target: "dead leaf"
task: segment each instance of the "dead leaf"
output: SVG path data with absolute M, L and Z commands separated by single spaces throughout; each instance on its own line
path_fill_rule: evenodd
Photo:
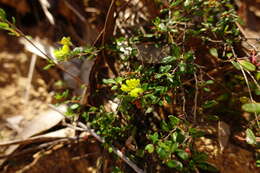
M 61 122 L 64 117 L 59 112 L 52 110 L 48 110 L 50 111 L 44 112 L 27 123 L 21 133 L 17 135 L 16 139 L 24 140 L 29 138 L 30 137 L 41 133 L 53 127 L 59 123 L 60 122 Z M 5 155 L 9 155 L 13 153 L 20 145 L 13 145 L 9 147 L 8 147 L 6 151 L 5 150 Z M 66 106 L 62 105 L 56 109 L 60 110 L 61 112 L 65 112 L 66 108 Z M 6 159 L 2 159 L 1 161 L 0 159 L 0 166 L 3 164 Z

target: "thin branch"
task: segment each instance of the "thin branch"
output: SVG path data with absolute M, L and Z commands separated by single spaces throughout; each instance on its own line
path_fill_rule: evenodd
M 251 90 L 248 79 L 242 66 L 239 62 L 238 64 L 244 77 L 246 84 L 248 88 L 249 96 L 252 103 L 255 102 L 253 99 Z M 258 120 L 258 116 L 256 112 L 254 113 L 258 128 L 260 128 L 260 125 Z M 233 47 L 232 46 L 232 51 L 235 57 L 237 58 L 237 56 L 235 52 Z
M 198 81 L 197 77 L 196 72 L 194 72 L 195 86 L 195 90 L 194 103 L 194 107 L 193 118 L 195 123 L 196 123 L 197 115 L 197 107 L 198 93 L 199 92 L 198 85 Z
M 245 70 L 254 82 L 259 90 L 260 90 L 260 86 L 256 80 L 248 70 Z

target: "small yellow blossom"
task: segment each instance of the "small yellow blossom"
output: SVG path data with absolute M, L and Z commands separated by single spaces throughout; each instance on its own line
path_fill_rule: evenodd
M 64 46 L 60 49 L 54 50 L 54 56 L 59 59 L 66 55 L 70 52 L 70 49 L 68 45 L 62 45 Z
M 60 42 L 60 44 L 64 45 L 62 46 L 63 47 L 55 50 L 54 51 L 54 56 L 58 59 L 62 60 L 64 56 L 68 55 L 71 50 L 70 51 L 70 46 L 72 46 L 71 40 L 70 37 L 63 37 Z
M 130 80 L 126 80 L 126 83 L 128 87 L 132 89 L 137 88 L 140 84 L 140 80 L 138 79 L 128 79 Z
M 132 97 L 139 97 L 137 96 L 143 92 L 143 89 L 139 87 L 140 85 L 140 80 L 138 79 L 128 79 L 130 80 L 126 80 L 126 84 L 122 84 L 121 86 L 121 90 L 125 92 L 129 92 L 127 93 Z

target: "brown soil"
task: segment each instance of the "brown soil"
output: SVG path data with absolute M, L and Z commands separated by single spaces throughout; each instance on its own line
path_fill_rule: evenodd
M 24 121 L 21 122 L 21 123 L 29 120 L 47 108 L 47 103 L 50 103 L 52 99 L 51 94 L 48 93 L 47 89 L 47 85 L 43 78 L 37 70 L 37 68 L 35 68 L 32 81 L 32 85 L 29 91 L 30 97 L 26 103 L 25 99 L 26 87 L 28 84 L 28 74 L 30 61 L 32 55 L 24 52 L 22 46 L 15 40 L 11 37 L 6 35 L 6 33 L 0 33 L 0 75 L 0 121 L 0 125 L 2 128 L 0 132 L 0 140 L 6 140 L 12 138 L 11 134 L 15 134 L 14 129 L 10 129 L 8 124 L 5 120 L 8 118 L 18 116 L 22 116 Z

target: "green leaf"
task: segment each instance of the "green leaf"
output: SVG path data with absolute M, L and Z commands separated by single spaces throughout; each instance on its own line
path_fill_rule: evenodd
M 112 88 L 111 86 L 111 90 L 117 90 L 118 88 L 117 84 L 116 86 L 115 84 Z
M 177 133 L 177 137 L 176 142 L 181 143 L 183 143 L 184 139 L 185 141 L 185 136 L 183 135 L 181 131 L 180 131 L 178 132 Z
M 149 153 L 153 153 L 154 151 L 154 145 L 152 144 L 148 144 L 147 146 L 146 144 L 145 150 L 149 151 L 147 152 Z
M 157 132 L 153 133 L 155 134 L 149 136 L 152 141 L 152 143 L 156 143 L 158 140 L 159 136 Z
M 256 75 L 256 79 L 257 81 L 260 80 L 260 71 L 257 71 Z
M 209 80 L 204 83 L 207 85 L 214 84 L 214 81 L 213 80 Z
M 174 57 L 179 58 L 181 55 L 181 51 L 179 47 L 175 44 L 174 45 L 173 43 L 171 52 Z
M 214 100 L 209 100 L 211 101 L 207 101 L 201 106 L 206 109 L 209 108 L 210 108 L 218 104 L 218 102 Z
M 145 34 L 144 37 L 149 38 L 155 37 L 154 36 L 154 34 Z
M 170 160 L 165 164 L 170 168 L 177 168 L 175 169 L 181 170 L 183 168 L 183 164 L 179 161 L 175 160 Z
M 260 94 L 260 89 L 258 88 L 255 89 L 255 93 L 258 97 Z
M 74 104 L 70 106 L 70 109 L 74 110 L 78 108 L 79 108 L 80 105 L 78 104 Z
M 42 69 L 46 70 L 50 69 L 52 67 L 56 65 L 54 64 L 49 64 L 47 65 Z
M 161 72 L 159 73 L 166 73 L 170 70 L 171 70 L 172 65 L 171 67 L 171 65 L 167 65 L 165 66 L 161 66 L 159 71 Z
M 149 113 L 153 112 L 154 108 L 153 110 L 153 107 L 148 107 L 146 111 L 145 110 L 145 114 L 149 114 Z
M 1 8 L 0 9 L 0 19 L 2 20 L 6 20 L 6 15 L 5 11 Z
M 158 74 L 155 75 L 155 79 L 159 79 L 165 75 L 163 74 L 158 73 Z
M 124 79 L 122 77 L 118 77 L 114 79 L 116 80 L 115 81 L 120 84 L 122 83 Z
M 255 113 L 260 113 L 260 103 L 246 103 L 248 104 L 244 104 L 242 107 L 243 110 L 247 112 L 253 113 L 257 112 Z
M 200 163 L 206 161 L 208 158 L 207 154 L 201 152 L 198 152 L 194 153 L 192 157 L 193 159 L 196 163 Z
M 171 97 L 169 95 L 165 95 L 165 99 L 169 105 L 170 103 L 171 105 L 172 100 L 171 102 Z
M 186 68 L 186 62 L 185 64 L 182 60 L 179 64 L 180 73 L 181 72 L 185 72 Z
M 184 160 L 188 160 L 189 156 L 189 154 L 183 150 L 179 149 L 177 152 L 177 154 L 180 158 Z
M 170 131 L 169 125 L 164 121 L 162 121 L 161 124 L 162 131 L 163 130 L 167 132 Z
M 161 147 L 158 147 L 156 151 L 160 158 L 163 159 L 168 158 L 166 157 L 170 154 L 166 152 L 166 150 Z
M 86 120 L 84 121 L 89 121 L 89 114 L 87 112 L 83 112 L 83 114 L 81 116 Z
M 156 93 L 160 93 L 161 94 L 166 93 L 168 88 L 163 86 L 156 86 L 155 91 Z
M 228 53 L 225 55 L 229 58 L 230 58 L 234 55 L 232 53 Z
M 176 132 L 172 133 L 171 138 L 172 136 L 172 141 L 175 142 L 177 142 L 177 138 L 178 134 L 179 133 Z
M 109 147 L 108 150 L 109 153 L 112 153 L 113 152 L 113 148 L 111 147 Z
M 9 28 L 9 24 L 4 22 L 0 22 L 0 28 L 3 29 L 8 29 Z
M 172 115 L 169 115 L 168 117 L 172 126 L 175 126 L 179 124 L 180 123 L 180 119 Z
M 210 92 L 211 91 L 210 88 L 203 87 L 205 88 L 202 89 L 206 92 Z
M 232 65 L 238 70 L 241 70 L 239 63 L 235 62 L 236 61 L 231 61 Z
M 168 56 L 162 59 L 162 63 L 166 64 L 169 63 L 170 63 L 176 60 L 176 57 L 172 56 Z
M 103 83 L 106 84 L 115 84 L 117 82 L 113 79 L 103 79 Z
M 248 144 L 255 145 L 256 143 L 256 138 L 252 130 L 248 128 L 246 131 L 246 140 Z
M 178 149 L 179 144 L 177 143 L 172 143 L 170 147 L 170 152 L 173 153 Z
M 219 172 L 219 170 L 214 166 L 206 162 L 202 162 L 198 164 L 198 167 L 203 170 L 208 171 L 215 173 Z
M 15 16 L 14 18 L 12 15 L 12 23 L 15 24 L 16 22 Z
M 260 160 L 257 160 L 256 163 L 256 167 L 260 167 Z
M 243 68 L 244 68 L 249 71 L 255 71 L 256 69 L 255 65 L 251 63 L 248 61 L 244 60 L 240 60 L 239 62 Z
M 202 137 L 204 134 L 204 132 L 196 129 L 197 128 L 190 128 L 189 131 L 190 135 L 195 138 L 198 137 Z
M 209 51 L 211 55 L 217 58 L 218 58 L 218 52 L 216 48 L 211 48 Z
M 192 0 L 185 0 L 184 5 L 186 7 L 190 6 L 192 4 Z

